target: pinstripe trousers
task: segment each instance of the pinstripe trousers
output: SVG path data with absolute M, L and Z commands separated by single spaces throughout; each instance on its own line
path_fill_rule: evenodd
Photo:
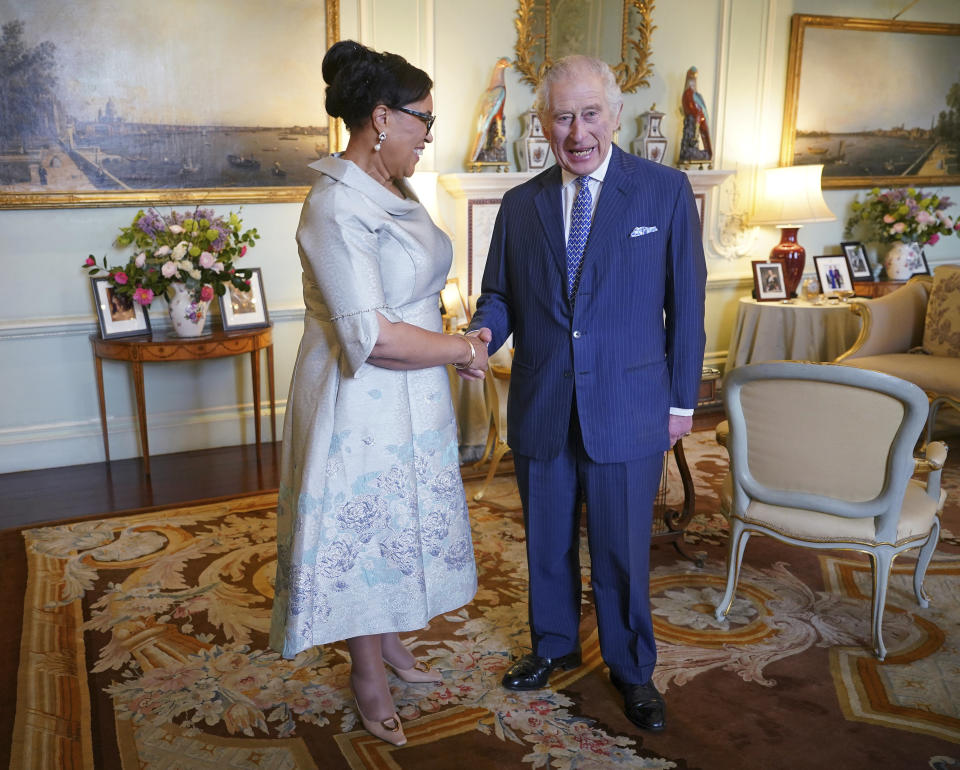
M 593 589 L 602 657 L 612 672 L 623 681 L 639 684 L 650 680 L 657 659 L 649 599 L 649 553 L 653 502 L 659 486 L 663 459 L 662 453 L 618 463 L 595 463 L 584 450 L 575 397 L 567 440 L 557 457 L 545 461 L 515 454 L 515 470 L 524 513 L 529 579 L 529 618 L 533 653 L 548 658 L 563 656 L 578 648 L 581 593 L 579 546 L 581 500 L 587 499 L 587 527 Z

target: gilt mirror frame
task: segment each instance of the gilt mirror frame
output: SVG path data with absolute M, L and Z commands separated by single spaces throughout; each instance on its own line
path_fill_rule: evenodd
M 635 92 L 638 88 L 648 86 L 654 68 L 650 60 L 650 37 L 655 28 L 652 21 L 655 0 L 623 0 L 622 31 L 619 62 L 609 64 L 614 72 L 621 90 L 626 93 Z M 522 80 L 536 89 L 553 61 L 549 45 L 551 28 L 553 23 L 552 0 L 519 0 L 515 21 L 517 36 L 515 48 L 515 66 Z M 637 14 L 638 24 L 633 30 L 629 25 L 631 10 Z M 540 45 L 543 49 L 543 61 L 538 61 Z M 538 12 L 544 16 L 541 23 L 537 17 Z
M 140 4 L 146 9 L 151 0 L 125 0 L 124 13 L 114 22 L 110 3 L 92 0 L 73 8 L 73 24 L 117 31 L 96 70 L 82 73 L 88 81 L 78 81 L 79 63 L 98 49 L 88 40 L 88 49 L 56 44 L 63 22 L 44 2 L 13 0 L 5 6 L 12 16 L 0 18 L 5 31 L 18 41 L 25 58 L 42 60 L 35 79 L 39 85 L 21 85 L 23 103 L 52 103 L 57 125 L 46 115 L 33 116 L 29 129 L 7 126 L 7 140 L 0 134 L 0 156 L 10 167 L 0 170 L 0 210 L 291 202 L 301 202 L 311 188 L 301 166 L 340 148 L 343 122 L 328 117 L 322 107 L 323 82 L 309 83 L 279 67 L 268 45 L 249 47 L 243 41 L 263 36 L 256 19 L 237 18 L 231 0 L 213 0 L 204 4 L 209 17 L 230 18 L 230 34 L 222 35 L 222 49 L 191 47 L 178 38 L 183 29 L 177 24 L 150 26 L 151 52 L 168 47 L 201 74 L 196 85 L 212 103 L 210 115 L 237 115 L 237 122 L 190 126 L 176 118 L 184 89 L 192 85 L 157 69 L 163 62 L 143 50 L 138 30 L 123 27 Z M 281 78 L 296 77 L 303 100 L 319 100 L 319 112 L 283 111 L 296 102 L 277 102 L 269 115 L 256 100 L 257 90 L 217 88 L 210 61 L 233 57 L 260 89 Z M 273 34 L 286 34 L 304 44 L 324 44 L 321 55 L 340 38 L 340 0 L 325 0 L 291 20 L 285 33 L 273 25 Z M 60 100 L 69 98 L 80 82 L 89 82 L 100 92 L 94 105 L 83 103 L 84 120 L 67 112 Z M 150 93 L 152 113 L 138 124 L 132 107 L 140 93 Z M 100 107 L 95 121 L 87 117 L 93 107 Z

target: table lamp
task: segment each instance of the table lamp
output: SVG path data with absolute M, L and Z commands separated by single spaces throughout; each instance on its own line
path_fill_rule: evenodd
M 750 220 L 752 226 L 775 226 L 781 230 L 781 240 L 771 251 L 769 260 L 783 263 L 785 288 L 788 296 L 795 296 L 805 266 L 805 249 L 797 242 L 797 230 L 804 224 L 836 220 L 835 216 L 826 205 L 821 190 L 822 164 L 769 168 L 761 172 L 756 209 Z

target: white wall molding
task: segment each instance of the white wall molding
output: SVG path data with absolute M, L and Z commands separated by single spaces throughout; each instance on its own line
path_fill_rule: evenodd
M 99 418 L 86 420 L 31 424 L 0 429 L 0 474 L 46 467 L 57 467 L 56 459 L 61 458 L 60 464 L 73 464 L 104 461 L 103 446 Z M 149 433 L 151 456 L 205 448 L 255 443 L 254 409 L 251 401 L 232 405 L 199 410 L 152 412 L 149 416 Z M 140 456 L 138 424 L 135 414 L 108 417 L 109 438 L 112 461 Z M 269 401 L 261 401 L 261 437 L 266 444 L 271 441 Z M 286 403 L 285 399 L 276 402 L 277 438 L 281 435 Z
M 39 317 L 13 321 L 0 321 L 0 342 L 32 338 L 67 337 L 85 337 L 98 332 L 99 324 L 88 316 L 55 316 L 46 318 Z M 302 303 L 299 307 L 291 306 L 269 309 L 270 320 L 275 326 L 293 322 L 302 322 L 304 311 Z M 151 328 L 158 331 L 164 331 L 172 327 L 165 315 L 151 314 Z

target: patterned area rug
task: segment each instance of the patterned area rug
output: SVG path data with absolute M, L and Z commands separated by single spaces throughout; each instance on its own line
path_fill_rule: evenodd
M 651 590 L 660 658 L 654 679 L 668 702 L 668 730 L 655 736 L 638 731 L 624 718 L 599 653 L 584 552 L 583 667 L 554 677 L 551 690 L 523 694 L 504 691 L 497 682 L 513 656 L 527 651 L 526 574 L 521 510 L 512 476 L 497 477 L 471 512 L 481 587 L 473 603 L 404 638 L 417 655 L 445 672 L 441 685 L 413 685 L 389 679 L 410 742 L 400 749 L 375 740 L 360 728 L 348 684 L 349 661 L 344 644 L 334 645 L 284 661 L 266 647 L 274 566 L 275 494 L 23 531 L 28 569 L 11 768 L 452 768 L 747 768 L 844 767 L 950 768 L 960 766 L 960 544 L 951 531 L 960 529 L 960 466 L 955 459 L 944 479 L 950 495 L 943 539 L 927 575 L 930 609 L 917 608 L 910 585 L 911 558 L 898 561 L 884 616 L 888 661 L 879 664 L 868 651 L 870 574 L 867 561 L 847 552 L 821 553 L 782 545 L 760 536 L 751 540 L 733 609 L 724 624 L 712 617 L 725 576 L 725 522 L 717 512 L 717 491 L 727 462 L 708 431 L 685 440 L 696 488 L 697 510 L 687 541 L 707 556 L 700 568 L 667 545 L 654 547 Z M 679 501 L 679 481 L 671 468 L 670 505 Z

